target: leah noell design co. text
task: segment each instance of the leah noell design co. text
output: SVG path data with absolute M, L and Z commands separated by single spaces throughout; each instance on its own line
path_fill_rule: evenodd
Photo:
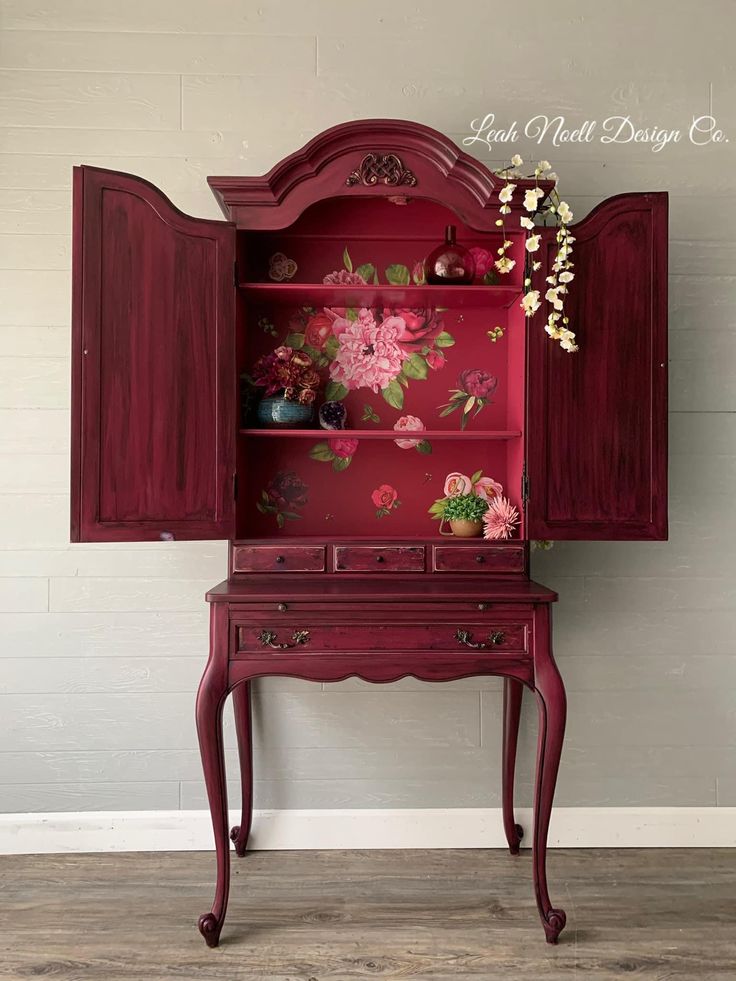
M 649 144 L 653 152 L 658 152 L 671 144 L 686 140 L 696 145 L 705 145 L 728 142 L 728 138 L 718 126 L 715 117 L 709 115 L 695 116 L 687 129 L 670 129 L 656 126 L 638 127 L 630 116 L 610 116 L 601 121 L 588 119 L 577 125 L 570 125 L 564 116 L 535 115 L 522 125 L 516 119 L 507 125 L 497 125 L 495 114 L 489 113 L 485 117 L 473 120 L 470 125 L 471 133 L 463 139 L 463 145 L 468 146 L 478 142 L 484 143 L 491 151 L 498 144 L 516 143 L 521 137 L 540 144 L 548 140 L 555 148 L 568 143 L 584 143 L 599 142 L 603 144 Z

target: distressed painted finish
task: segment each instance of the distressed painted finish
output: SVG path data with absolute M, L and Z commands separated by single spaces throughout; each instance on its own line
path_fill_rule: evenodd
M 500 676 L 513 687 L 514 699 L 507 711 L 503 743 L 503 780 L 504 822 L 512 854 L 516 854 L 523 831 L 513 821 L 513 784 L 521 689 L 524 684 L 537 696 L 539 727 L 533 838 L 533 877 L 537 904 L 547 942 L 555 944 L 566 923 L 564 911 L 552 905 L 547 885 L 546 862 L 547 836 L 565 726 L 566 696 L 552 653 L 549 607 L 557 595 L 529 580 L 502 584 L 489 605 L 487 583 L 477 580 L 455 585 L 465 590 L 467 607 L 475 607 L 475 618 L 439 622 L 451 596 L 417 614 L 410 599 L 396 600 L 390 587 L 380 582 L 357 579 L 331 583 L 331 596 L 312 604 L 317 626 L 300 618 L 299 599 L 310 592 L 305 580 L 290 578 L 280 583 L 283 600 L 277 604 L 284 617 L 277 621 L 265 614 L 275 587 L 267 577 L 244 577 L 223 583 L 207 596 L 211 603 L 210 654 L 197 697 L 197 727 L 215 839 L 217 867 L 215 897 L 211 910 L 199 918 L 199 928 L 208 946 L 217 947 L 227 911 L 230 883 L 230 857 L 227 824 L 227 790 L 221 710 L 229 693 L 234 692 L 237 734 L 242 773 L 242 814 L 240 824 L 229 832 L 238 856 L 245 853 L 251 821 L 253 777 L 249 690 L 252 680 L 265 676 L 283 676 L 322 682 L 337 681 L 352 677 L 383 684 L 409 676 L 425 681 L 447 682 L 475 676 Z M 423 627 L 417 620 L 428 617 L 435 622 Z M 374 626 L 378 616 L 386 626 Z M 478 622 L 477 613 L 488 614 Z
M 573 227 L 575 274 L 566 311 L 577 332 L 580 349 L 573 358 L 547 340 L 539 314 L 529 336 L 528 441 L 527 465 L 530 479 L 529 536 L 538 539 L 614 540 L 667 538 L 667 197 L 666 193 L 614 196 Z M 543 254 L 549 264 L 557 251 L 553 231 L 544 231 Z
M 187 218 L 149 183 L 124 174 L 85 167 L 75 169 L 74 198 L 72 438 L 72 541 L 122 541 L 156 539 L 230 537 L 233 529 L 234 418 L 234 229 L 226 223 Z
M 434 572 L 474 573 L 523 573 L 527 566 L 527 552 L 525 547 L 509 543 L 499 546 L 468 542 L 464 548 L 453 545 L 440 546 L 434 545 L 432 551 Z
M 423 572 L 425 565 L 425 550 L 423 546 L 379 546 L 336 546 L 334 552 L 334 568 L 336 572 L 379 572 Z
M 233 573 L 255 573 L 274 572 L 278 573 L 295 572 L 323 572 L 325 568 L 325 546 L 287 545 L 270 546 L 262 545 L 233 545 L 231 567 Z

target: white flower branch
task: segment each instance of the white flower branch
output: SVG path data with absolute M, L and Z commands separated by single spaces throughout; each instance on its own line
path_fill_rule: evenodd
M 525 251 L 531 258 L 541 247 L 541 234 L 535 231 L 534 217 L 543 219 L 552 218 L 557 226 L 557 254 L 546 278 L 547 288 L 544 297 L 550 307 L 545 330 L 567 352 L 578 351 L 575 334 L 569 327 L 569 319 L 565 312 L 565 301 L 569 284 L 574 278 L 572 255 L 574 239 L 567 226 L 572 222 L 573 214 L 568 204 L 560 199 L 556 186 L 557 175 L 551 171 L 549 161 L 543 160 L 538 163 L 534 173 L 535 187 L 525 190 L 523 206 L 532 217 L 524 214 L 520 219 L 520 226 L 526 230 Z M 519 168 L 524 164 L 521 156 L 516 154 L 512 158 L 509 166 L 496 171 L 496 175 L 505 178 L 506 182 L 499 192 L 501 218 L 496 220 L 496 225 L 502 229 L 503 243 L 498 250 L 499 259 L 494 264 L 499 273 L 509 273 L 516 263 L 505 254 L 512 244 L 507 237 L 504 217 L 512 212 L 510 204 L 517 186 L 512 180 L 525 179 Z M 520 303 L 526 317 L 531 317 L 541 306 L 540 289 L 532 289 L 533 273 L 542 268 L 539 260 L 533 259 L 525 272 L 524 295 Z M 545 207 L 540 208 L 540 200 L 545 198 L 545 192 L 536 184 L 540 179 L 556 181 Z

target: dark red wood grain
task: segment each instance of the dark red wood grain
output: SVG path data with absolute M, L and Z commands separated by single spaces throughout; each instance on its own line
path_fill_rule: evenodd
M 538 316 L 529 334 L 527 461 L 529 476 L 528 533 L 532 539 L 666 539 L 667 531 L 667 194 L 661 193 L 619 195 L 603 203 L 574 228 L 575 279 L 569 292 L 569 315 L 581 349 L 572 356 L 548 341 Z M 545 255 L 549 264 L 556 248 L 551 229 L 545 232 Z
M 150 184 L 129 175 L 85 167 L 76 169 L 74 207 L 75 219 L 73 313 L 72 540 L 95 541 L 233 537 L 233 480 L 235 468 L 234 259 L 235 234 L 232 224 L 187 218 Z

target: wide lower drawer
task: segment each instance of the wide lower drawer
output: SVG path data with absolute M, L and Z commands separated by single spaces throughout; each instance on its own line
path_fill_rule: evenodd
M 259 572 L 322 572 L 325 568 L 325 546 L 256 546 L 234 546 L 233 551 L 233 573 Z
M 367 572 L 371 573 L 392 572 L 423 572 L 425 563 L 424 546 L 335 546 L 335 572 Z
M 237 653 L 244 656 L 297 651 L 304 654 L 379 652 L 454 652 L 481 651 L 525 654 L 528 649 L 527 625 L 522 623 L 476 623 L 472 622 L 424 623 L 372 623 L 286 624 L 275 620 L 236 625 Z
M 498 546 L 483 544 L 463 546 L 444 545 L 433 547 L 433 569 L 437 572 L 510 573 L 524 572 L 525 551 L 523 546 Z

